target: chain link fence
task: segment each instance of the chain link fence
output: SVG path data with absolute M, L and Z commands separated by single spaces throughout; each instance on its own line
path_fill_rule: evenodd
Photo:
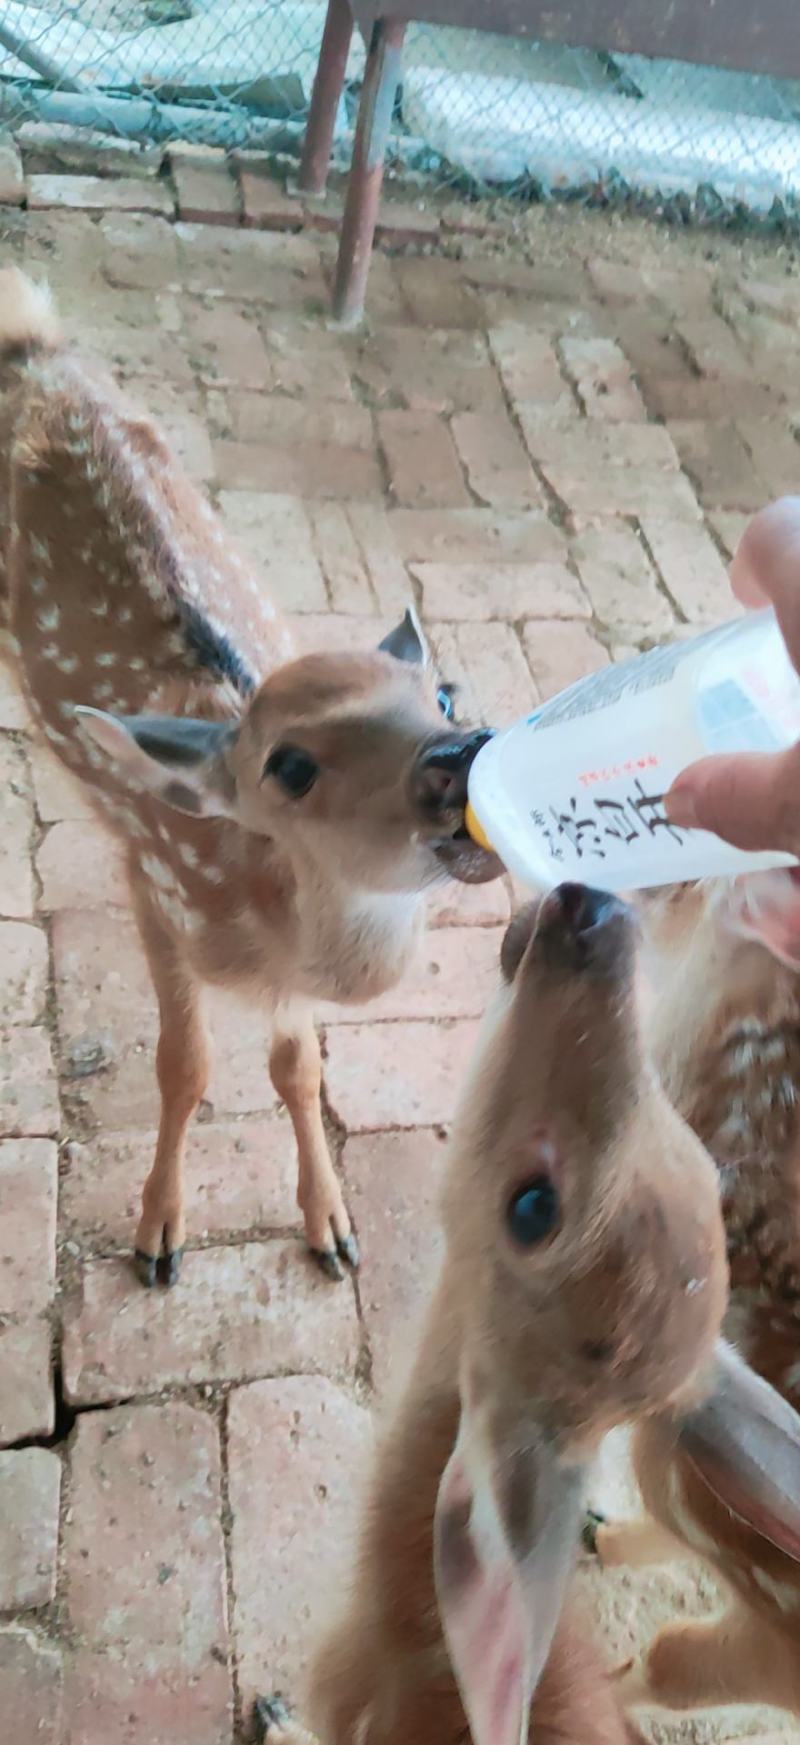
M 800 222 L 800 83 L 626 55 L 612 55 L 503 38 L 492 34 L 415 26 L 408 33 L 390 154 L 402 169 L 479 194 L 516 192 L 529 198 L 569 197 L 650 205 L 677 215 L 757 219 L 783 224 Z M 46 136 L 116 137 L 139 143 L 184 141 L 297 154 L 302 140 L 324 21 L 324 0 L 49 0 L 46 5 L 4 0 L 0 16 L 0 123 L 14 130 L 23 145 Z M 349 160 L 365 47 L 355 32 L 334 147 L 343 168 Z

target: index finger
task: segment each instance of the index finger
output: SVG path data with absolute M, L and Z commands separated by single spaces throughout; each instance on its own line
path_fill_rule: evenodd
M 731 582 L 734 593 L 743 604 L 750 607 L 773 605 L 788 650 L 795 667 L 800 671 L 800 495 L 780 499 L 757 514 L 745 530 L 731 566 Z

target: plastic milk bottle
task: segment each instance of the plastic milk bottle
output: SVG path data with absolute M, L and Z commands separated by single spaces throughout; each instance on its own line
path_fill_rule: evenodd
M 613 890 L 623 890 L 796 864 L 795 857 L 784 853 L 744 853 L 702 830 L 678 828 L 669 821 L 662 800 L 675 778 L 691 761 L 714 752 L 769 752 L 789 747 L 800 735 L 800 682 L 787 653 L 772 609 L 748 615 L 690 640 L 652 650 L 624 664 L 609 666 L 578 682 L 484 745 L 470 770 L 467 827 L 475 839 L 493 847 L 514 876 L 541 889 L 571 879 Z

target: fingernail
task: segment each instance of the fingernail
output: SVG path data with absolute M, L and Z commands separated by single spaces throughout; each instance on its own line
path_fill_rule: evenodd
M 687 828 L 697 826 L 697 799 L 695 790 L 691 785 L 678 783 L 666 795 L 664 804 L 667 815 L 672 823 Z

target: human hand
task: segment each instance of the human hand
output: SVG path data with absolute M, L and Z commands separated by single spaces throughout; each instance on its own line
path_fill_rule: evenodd
M 800 856 L 800 741 L 794 747 L 776 754 L 713 755 L 697 762 L 679 775 L 665 799 L 667 813 L 675 824 L 707 829 L 742 850 L 780 850 Z M 730 569 L 733 593 L 746 607 L 756 608 L 772 603 L 793 665 L 800 673 L 800 497 L 785 497 L 757 514 L 745 531 Z

